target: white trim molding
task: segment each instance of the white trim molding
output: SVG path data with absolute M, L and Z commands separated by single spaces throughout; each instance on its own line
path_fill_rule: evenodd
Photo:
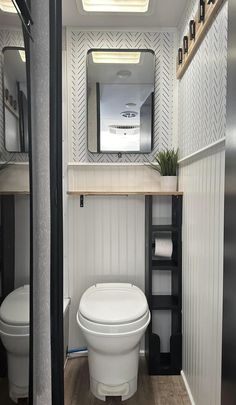
M 225 146 L 225 140 L 226 138 L 224 137 L 217 141 L 208 145 L 205 147 L 183 158 L 178 161 L 178 164 L 184 164 L 188 163 L 193 160 L 197 158 L 201 158 L 203 157 L 202 155 L 210 150 L 215 150 Z
M 182 369 L 181 374 L 182 378 L 184 382 L 185 386 L 186 389 L 189 397 L 189 399 L 191 403 L 191 405 L 196 405 L 194 400 L 193 397 L 191 390 L 186 377 L 184 372 Z

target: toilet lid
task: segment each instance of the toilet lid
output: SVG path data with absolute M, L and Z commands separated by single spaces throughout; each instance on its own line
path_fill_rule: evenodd
M 5 299 L 2 304 L 0 308 L 0 319 L 4 322 L 11 325 L 25 325 L 29 324 L 29 284 L 19 288 L 10 293 Z
M 132 322 L 143 316 L 148 310 L 148 306 L 146 298 L 142 291 L 137 287 L 131 284 L 124 284 L 122 283 L 118 284 L 108 283 L 106 284 L 98 284 L 89 288 L 83 295 L 80 302 L 79 311 L 84 317 L 93 322 L 104 324 L 122 324 Z

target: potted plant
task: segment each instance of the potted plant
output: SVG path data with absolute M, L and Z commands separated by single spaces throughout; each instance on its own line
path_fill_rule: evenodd
M 161 177 L 161 190 L 169 192 L 170 191 L 177 191 L 177 177 L 178 155 L 178 150 L 172 149 L 166 149 L 168 150 L 160 151 L 155 157 L 155 161 L 150 163 L 151 168 L 152 168 L 160 173 Z

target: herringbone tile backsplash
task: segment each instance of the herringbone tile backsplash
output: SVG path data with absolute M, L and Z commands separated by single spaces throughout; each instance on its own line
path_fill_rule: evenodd
M 158 150 L 171 146 L 174 126 L 174 99 L 175 73 L 175 32 L 100 32 L 96 31 L 92 32 L 82 32 L 75 28 L 67 29 L 67 65 L 69 89 L 69 161 L 76 162 L 141 162 L 151 158 L 156 154 Z M 148 155 L 128 154 L 124 154 L 120 160 L 116 154 L 92 154 L 87 151 L 86 106 L 86 59 L 87 51 L 92 48 L 107 48 L 150 49 L 154 50 L 156 55 L 155 98 L 154 137 L 154 148 L 153 153 Z
M 179 106 L 178 117 L 179 126 L 178 130 L 179 138 L 179 145 L 181 157 L 184 157 L 201 149 L 219 140 L 225 136 L 226 126 L 226 97 L 227 75 L 227 19 L 228 8 L 226 3 L 221 10 L 195 56 L 184 76 L 180 81 L 179 90 Z

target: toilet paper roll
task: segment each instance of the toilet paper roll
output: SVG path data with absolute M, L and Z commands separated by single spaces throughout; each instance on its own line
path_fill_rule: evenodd
M 157 238 L 155 240 L 155 256 L 159 256 L 167 258 L 171 258 L 172 257 L 173 249 L 173 243 L 171 239 L 167 239 Z

